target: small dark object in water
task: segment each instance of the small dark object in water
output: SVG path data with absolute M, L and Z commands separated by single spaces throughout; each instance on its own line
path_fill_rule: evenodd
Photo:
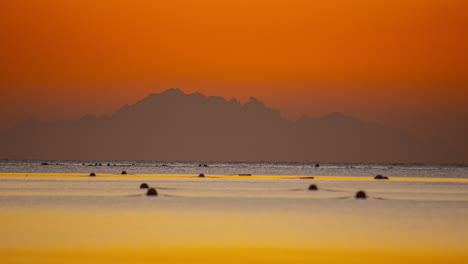
M 149 190 L 148 188 L 147 195 L 148 196 L 157 196 L 158 194 L 155 188 L 150 188 Z
M 96 174 L 94 173 L 90 173 L 89 177 L 90 176 L 96 176 Z
M 162 164 L 162 167 L 167 167 L 169 165 L 165 164 Z
M 82 163 L 83 167 L 85 164 L 86 163 Z
M 203 167 L 208 167 L 208 165 L 206 164 L 204 164 Z
M 126 175 L 128 173 L 126 171 L 122 171 L 121 173 L 122 175 Z
M 50 165 L 46 162 L 42 163 L 40 164 L 42 165 Z
M 238 174 L 238 176 L 252 176 L 252 174 Z
M 102 166 L 101 162 L 100 164 L 99 162 L 99 166 Z
M 319 189 L 318 188 L 315 184 L 311 184 L 309 187 L 310 192 L 311 191 L 315 191 Z
M 378 175 L 374 177 L 374 179 L 381 180 L 385 180 L 390 179 L 388 177 L 380 175 Z
M 356 199 L 366 199 L 367 197 L 366 193 L 363 191 L 358 191 L 355 196 Z
M 198 177 L 205 177 L 205 176 L 202 172 L 201 175 L 200 173 Z
M 316 163 L 314 167 L 317 168 L 321 166 L 317 163 L 317 165 Z
M 147 183 L 143 183 L 140 185 L 140 189 L 148 189 L 149 187 Z
M 110 163 L 108 163 L 107 166 L 110 166 Z
M 202 164 L 199 164 L 199 167 L 202 167 Z

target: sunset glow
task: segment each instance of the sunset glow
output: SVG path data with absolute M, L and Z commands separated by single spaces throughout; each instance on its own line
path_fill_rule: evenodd
M 225 1 L 201 0 L 151 1 L 115 1 L 5 0 L 0 3 L 0 82 L 2 103 L 0 107 L 1 128 L 7 128 L 22 120 L 35 119 L 50 121 L 61 119 L 77 119 L 87 114 L 111 114 L 125 104 L 131 104 L 151 93 L 177 87 L 189 93 L 198 91 L 208 95 L 235 97 L 245 102 L 252 95 L 292 119 L 305 115 L 317 116 L 338 111 L 382 124 L 402 128 L 423 137 L 462 138 L 460 130 L 468 131 L 464 121 L 468 116 L 468 73 L 466 48 L 468 44 L 468 3 L 462 0 L 392 1 L 350 0 L 316 1 Z

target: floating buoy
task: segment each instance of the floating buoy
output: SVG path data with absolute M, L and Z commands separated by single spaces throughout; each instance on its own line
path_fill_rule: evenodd
M 90 176 L 96 176 L 96 174 L 94 173 L 90 173 L 89 177 Z
M 312 184 L 309 186 L 309 190 L 314 191 L 318 190 L 318 187 L 314 184 Z
M 147 195 L 148 196 L 157 196 L 158 194 L 155 188 L 150 188 L 149 190 L 148 188 Z
M 50 165 L 46 162 L 42 163 L 40 164 L 42 165 Z
M 202 172 L 201 175 L 200 173 L 198 177 L 205 177 L 205 176 Z
M 149 187 L 147 183 L 143 183 L 140 185 L 140 189 L 148 189 Z
M 122 175 L 126 175 L 128 173 L 126 171 L 122 171 L 121 173 Z
M 390 179 L 388 177 L 380 175 L 376 175 L 374 178 L 374 179 L 381 180 L 385 180 Z
M 316 163 L 314 167 L 317 168 L 321 166 L 317 163 L 317 165 Z
M 366 199 L 367 197 L 366 193 L 363 191 L 358 191 L 355 196 L 356 199 Z

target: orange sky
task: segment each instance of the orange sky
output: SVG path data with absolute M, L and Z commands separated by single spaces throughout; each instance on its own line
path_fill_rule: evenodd
M 133 103 L 150 93 L 176 87 L 188 92 L 200 91 L 205 94 L 239 98 L 244 101 L 253 95 L 293 119 L 305 114 L 313 116 L 339 111 L 365 119 L 403 128 L 421 135 L 455 135 L 468 118 L 468 2 L 464 0 L 290 0 L 286 1 L 264 0 L 68 0 L 1 0 L 0 5 L 0 119 L 0 129 L 27 118 L 46 120 L 75 119 L 87 113 L 111 113 L 125 103 Z

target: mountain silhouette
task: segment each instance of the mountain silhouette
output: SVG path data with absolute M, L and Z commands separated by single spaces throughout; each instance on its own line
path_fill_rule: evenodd
M 26 121 L 13 128 L 0 132 L 0 156 L 12 159 L 110 160 L 205 161 L 277 161 L 300 162 L 329 162 L 444 163 L 457 161 L 457 156 L 444 145 L 430 142 L 422 142 L 397 129 L 387 128 L 375 123 L 366 122 L 337 112 L 319 118 L 303 117 L 294 122 L 282 117 L 279 111 L 269 108 L 255 98 L 251 98 L 243 105 L 235 99 L 227 100 L 218 96 L 207 97 L 199 93 L 186 94 L 178 89 L 169 89 L 162 93 L 152 94 L 133 105 L 125 105 L 111 116 L 105 115 L 101 117 L 87 115 L 79 120 L 69 121 L 59 121 L 47 124 L 36 121 Z

